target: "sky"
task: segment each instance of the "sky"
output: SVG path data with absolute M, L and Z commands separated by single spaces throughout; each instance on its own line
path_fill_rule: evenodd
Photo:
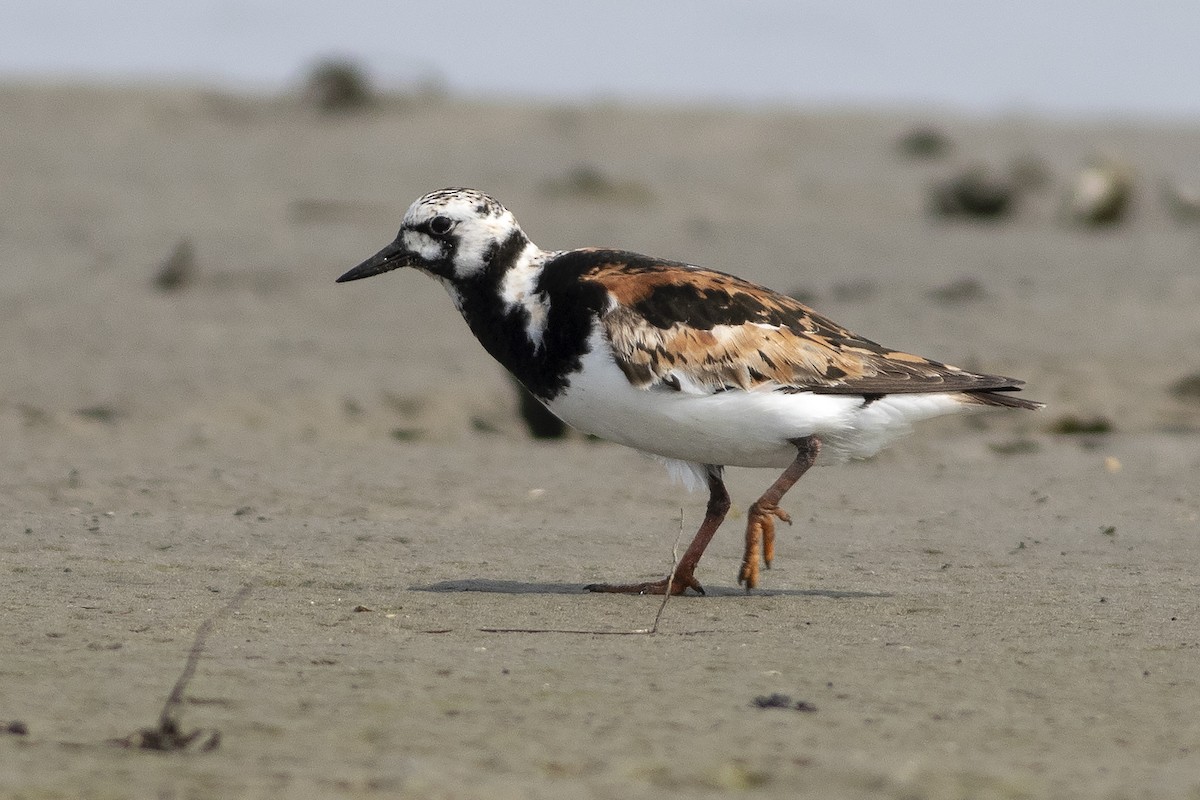
M 607 0 L 593 3 L 558 0 L 424 2 L 367 0 L 315 3 L 273 0 L 0 0 L 0 77 L 64 80 L 210 83 L 237 89 L 276 90 L 296 85 L 316 58 L 331 56 L 354 58 L 386 87 L 434 81 L 453 93 L 583 102 L 614 100 L 641 102 L 928 107 L 987 114 L 1021 112 L 1051 115 L 1200 118 L 1200 1 L 1174 0 L 1134 3 L 1121 0 L 823 0 Z

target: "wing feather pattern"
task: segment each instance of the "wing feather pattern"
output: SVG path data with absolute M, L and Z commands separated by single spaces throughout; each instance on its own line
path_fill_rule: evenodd
M 580 280 L 604 289 L 611 301 L 600 315 L 620 368 L 634 386 L 704 393 L 767 387 L 782 391 L 872 396 L 896 393 L 964 392 L 968 401 L 991 405 L 1038 407 L 1038 403 L 992 393 L 1018 391 L 1022 381 L 1001 376 L 979 374 L 901 351 L 892 350 L 843 328 L 796 300 L 727 274 L 672 262 L 660 262 L 616 251 L 590 251 L 590 265 L 580 273 Z

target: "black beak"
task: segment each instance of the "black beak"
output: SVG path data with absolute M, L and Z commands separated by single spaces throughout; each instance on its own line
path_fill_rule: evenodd
M 406 249 L 399 237 L 373 256 L 339 277 L 336 282 L 341 283 L 369 277 L 402 267 L 411 266 L 415 263 L 415 255 Z

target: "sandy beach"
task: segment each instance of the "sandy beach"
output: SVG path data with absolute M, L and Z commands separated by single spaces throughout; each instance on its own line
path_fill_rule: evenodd
M 0 85 L 0 796 L 18 798 L 651 798 L 1199 798 L 1200 787 L 1200 393 L 1186 379 L 1200 374 L 1200 225 L 1176 219 L 1158 197 L 1163 178 L 1200 181 L 1200 125 L 968 117 L 928 112 L 559 107 L 393 96 L 361 114 L 323 115 L 293 97 L 238 96 L 198 89 Z M 503 200 L 541 247 L 614 246 L 719 268 L 791 293 L 866 337 L 954 364 L 1022 378 L 1046 410 L 935 421 L 871 461 L 813 471 L 789 494 L 774 566 L 749 596 L 736 586 L 745 508 L 775 477 L 770 471 L 730 470 L 734 509 L 697 571 L 709 595 L 672 598 L 651 635 L 659 598 L 585 594 L 588 582 L 660 578 L 703 515 L 704 496 L 685 492 L 649 457 L 579 436 L 539 442 L 526 435 L 509 379 L 474 340 L 438 284 L 408 271 L 339 287 L 333 279 L 392 239 L 405 208 L 423 192 L 448 185 L 476 186 Z M 927 212 L 929 186 L 976 162 L 1002 167 L 1035 158 L 1050 178 L 1001 221 L 934 219 Z M 1132 166 L 1137 188 L 1128 220 L 1100 230 L 1065 223 L 1060 202 L 1071 175 L 1095 151 L 1115 152 Z M 155 723 L 203 622 L 218 615 L 176 712 L 183 726 L 220 745 L 161 753 L 111 743 Z M 897 151 L 897 138 L 917 125 L 935 125 L 954 145 L 941 159 L 916 159 Z M 165 290 L 155 275 L 184 241 L 184 277 Z M 219 613 L 244 585 L 252 587 L 238 608 Z

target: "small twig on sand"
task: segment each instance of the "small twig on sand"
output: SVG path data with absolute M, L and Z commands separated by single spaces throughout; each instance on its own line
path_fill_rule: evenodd
M 183 702 L 183 694 L 194 673 L 205 646 L 207 637 L 220 619 L 234 612 L 250 594 L 254 584 L 247 584 L 222 608 L 204 621 L 197 630 L 183 670 L 167 698 L 160 715 L 157 727 L 142 729 L 127 737 L 110 741 L 113 745 L 163 751 L 185 750 L 204 733 L 204 729 L 197 729 L 187 733 L 181 731 L 179 719 L 179 710 Z M 213 729 L 200 747 L 200 751 L 210 751 L 220 745 L 220 731 Z
M 524 628 L 480 628 L 480 632 L 495 633 L 549 633 L 599 635 L 651 635 L 657 633 L 659 623 L 671 596 L 671 590 L 679 563 L 678 548 L 684 532 L 684 510 L 680 507 L 680 523 L 678 532 L 672 548 L 672 566 L 667 581 L 667 587 L 650 627 L 630 630 L 596 630 L 574 629 Z
M 684 532 L 684 509 L 680 507 L 679 529 L 672 547 L 672 566 L 667 581 L 667 587 L 651 626 L 645 633 L 653 634 L 657 632 L 658 626 L 667 604 L 672 594 L 673 584 L 679 562 L 678 548 Z

